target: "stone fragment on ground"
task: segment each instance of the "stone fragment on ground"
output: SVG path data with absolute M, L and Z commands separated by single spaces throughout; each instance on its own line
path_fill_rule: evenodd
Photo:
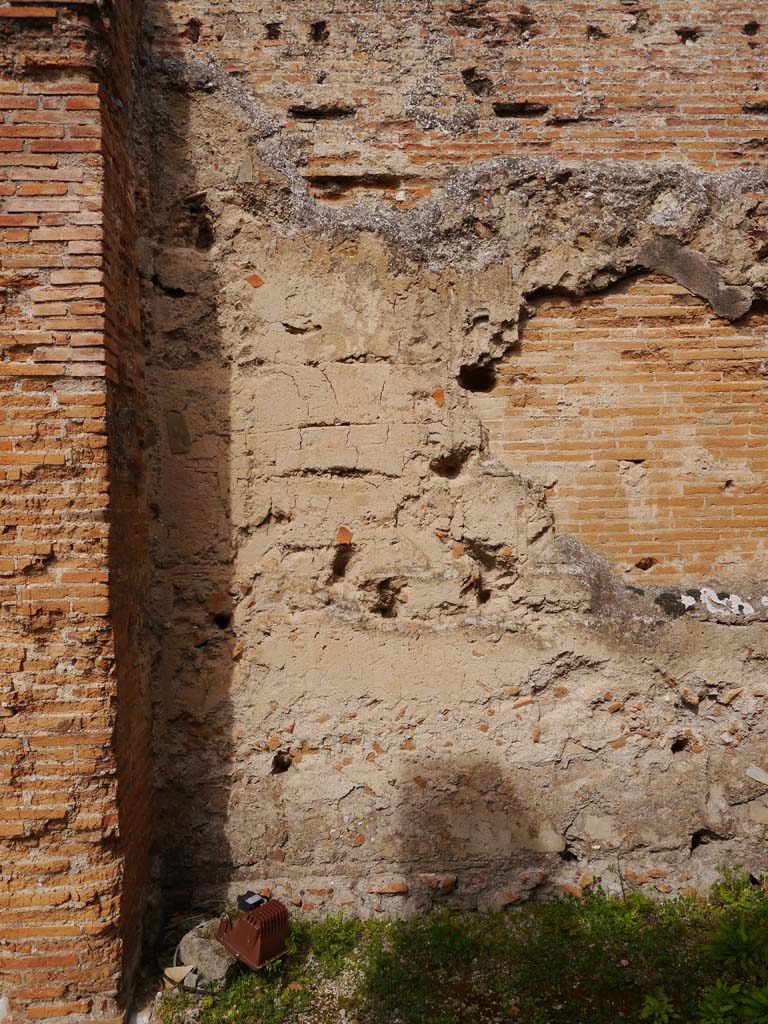
M 179 958 L 183 964 L 193 967 L 201 980 L 207 983 L 225 980 L 231 968 L 236 962 L 236 958 L 229 954 L 216 937 L 219 919 L 211 919 L 195 927 L 183 937 L 179 946 Z

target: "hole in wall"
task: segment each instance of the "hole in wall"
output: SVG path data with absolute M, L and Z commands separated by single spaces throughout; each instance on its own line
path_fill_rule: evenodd
M 633 20 L 629 27 L 629 32 L 636 32 L 639 34 L 644 34 L 648 32 L 653 25 L 654 21 L 649 11 L 643 8 L 635 8 L 631 10 Z
M 495 569 L 498 561 L 497 554 L 493 549 L 477 540 L 474 539 L 470 540 L 465 540 L 465 548 L 468 555 L 487 570 Z
M 200 220 L 195 241 L 195 246 L 197 250 L 204 251 L 212 247 L 214 239 L 213 228 L 210 218 L 204 215 Z
M 196 249 L 203 251 L 212 248 L 214 237 L 212 215 L 207 205 L 205 192 L 201 192 L 189 197 L 185 200 L 188 222 L 188 232 L 194 244 Z
M 490 78 L 483 76 L 479 74 L 476 67 L 465 68 L 461 73 L 464 83 L 468 90 L 475 95 L 488 95 L 492 88 L 492 82 Z
M 377 582 L 374 599 L 370 607 L 371 612 L 384 618 L 397 618 L 397 603 L 399 592 L 405 584 L 404 580 L 389 578 Z
M 189 293 L 182 288 L 180 288 L 164 285 L 161 281 L 158 274 L 156 273 L 152 276 L 151 280 L 155 291 L 170 297 L 179 298 L 186 296 Z
M 202 29 L 202 24 L 200 20 L 195 18 L 193 18 L 188 21 L 187 28 L 187 33 L 188 37 L 192 43 L 198 43 Z
M 524 40 L 530 39 L 531 34 L 531 29 L 536 23 L 536 17 L 528 6 L 522 5 L 519 10 L 509 15 L 509 24 L 519 35 Z
M 608 34 L 598 26 L 594 25 L 588 25 L 586 31 L 586 36 L 589 41 L 594 41 L 608 38 Z
M 715 832 L 711 828 L 704 827 L 695 831 L 691 837 L 690 848 L 691 852 L 703 845 L 706 845 L 714 841 L 723 841 L 728 838 Z
M 353 544 L 341 544 L 337 546 L 331 565 L 331 572 L 332 582 L 343 578 L 354 554 L 355 549 Z
M 492 592 L 491 588 L 484 586 L 483 583 L 482 578 L 479 579 L 476 589 L 477 604 L 480 605 L 487 603 L 490 599 L 492 595 Z
M 701 29 L 694 27 L 681 27 L 674 30 L 681 44 L 685 45 L 695 43 L 701 36 Z
M 288 112 L 291 117 L 298 120 L 321 120 L 344 119 L 354 117 L 356 113 L 355 107 L 339 104 L 320 104 L 314 107 L 301 104 L 289 106 Z
M 689 738 L 683 736 L 678 736 L 671 744 L 670 749 L 673 753 L 677 753 L 686 749 L 689 745 Z
M 750 37 L 755 36 L 758 32 L 760 28 L 760 24 L 756 20 L 751 20 L 742 26 L 742 33 Z
M 547 113 L 550 105 L 540 102 L 524 100 L 525 101 L 502 101 L 494 102 L 492 106 L 494 114 L 500 118 L 529 118 L 541 116 Z
M 232 612 L 218 612 L 212 616 L 214 624 L 221 630 L 227 629 L 231 625 L 232 619 Z
M 482 393 L 487 393 L 492 391 L 496 385 L 497 377 L 496 369 L 492 363 L 482 365 L 474 364 L 466 364 L 462 366 L 457 377 L 458 385 L 465 390 Z
M 635 564 L 635 568 L 636 568 L 642 571 L 648 571 L 658 564 L 658 560 L 652 557 L 646 557 L 638 560 Z
M 290 752 L 279 750 L 273 757 L 270 775 L 277 775 L 287 772 L 293 763 L 293 758 Z
M 763 115 L 768 113 L 768 101 L 753 101 L 755 102 L 747 103 L 742 105 L 742 112 L 746 113 L 759 114 Z
M 576 853 L 574 853 L 570 846 L 566 845 L 565 849 L 559 852 L 559 856 L 563 861 L 568 862 L 574 862 L 578 861 L 578 857 Z
M 310 27 L 310 40 L 316 43 L 324 43 L 329 39 L 330 33 L 326 20 L 319 20 L 319 21 L 312 23 Z
M 460 448 L 437 457 L 430 462 L 430 468 L 432 472 L 441 477 L 449 479 L 454 479 L 458 477 L 462 470 L 470 454 L 468 450 Z
M 328 200 L 342 199 L 350 193 L 359 190 L 396 191 L 400 189 L 403 183 L 400 176 L 391 173 L 369 173 L 342 175 L 310 175 L 306 179 L 314 194 L 323 199 Z
M 268 40 L 278 40 L 281 38 L 282 30 L 281 22 L 270 22 L 265 25 L 265 35 Z

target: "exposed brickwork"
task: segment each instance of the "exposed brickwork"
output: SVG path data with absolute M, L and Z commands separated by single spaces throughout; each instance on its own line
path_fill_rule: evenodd
M 187 905 L 250 885 L 270 888 L 300 912 L 396 913 L 427 908 L 437 891 L 464 908 L 506 905 L 510 895 L 559 891 L 589 870 L 608 879 L 619 861 L 641 877 L 662 858 L 672 888 L 706 883 L 724 860 L 761 870 L 768 805 L 746 770 L 765 752 L 765 509 L 763 425 L 768 215 L 761 169 L 768 140 L 765 4 L 671 1 L 506 4 L 498 0 L 337 0 L 332 4 L 146 0 L 146 37 L 138 43 L 139 0 L 13 0 L 0 4 L 0 717 L 0 999 L 9 999 L 13 1020 L 115 1022 L 122 1017 L 139 948 L 152 812 L 147 679 L 152 658 L 155 757 L 165 894 Z M 671 263 L 688 254 L 676 285 L 643 252 Z M 153 474 L 146 494 L 144 448 Z
M 762 3 L 672 0 L 633 4 L 619 2 L 509 3 L 498 0 L 446 0 L 365 4 L 347 0 L 329 6 L 256 1 L 213 7 L 205 0 L 153 0 L 148 6 L 156 53 L 201 60 L 213 57 L 238 77 L 285 126 L 285 133 L 306 156 L 304 171 L 316 193 L 331 199 L 351 199 L 363 190 L 391 196 L 404 189 L 406 202 L 419 199 L 455 167 L 498 156 L 548 155 L 567 160 L 653 160 L 669 158 L 707 168 L 761 163 L 768 140 L 765 75 L 768 16 Z
M 745 324 L 733 325 L 714 316 L 705 303 L 668 279 L 642 277 L 580 302 L 559 297 L 539 300 L 521 331 L 521 342 L 499 366 L 498 385 L 487 400 L 489 428 L 506 463 L 544 483 L 560 529 L 571 533 L 608 557 L 618 572 L 638 581 L 687 580 L 742 571 L 759 576 L 765 562 L 768 510 L 765 402 L 768 355 L 766 313 L 754 313 Z
M 128 2 L 104 25 L 95 6 L 59 4 L 46 10 L 17 5 L 0 10 L 6 70 L 0 82 L 0 281 L 2 299 L 0 449 L 2 493 L 0 648 L 3 657 L 0 690 L 4 793 L 0 822 L 3 847 L 0 888 L 0 996 L 8 1000 L 13 1020 L 113 1020 L 119 1016 L 122 965 L 135 961 L 148 836 L 147 727 L 138 641 L 143 565 L 141 466 L 135 452 L 140 375 L 130 181 L 125 149 L 129 55 L 136 14 Z M 110 68 L 101 86 L 99 66 Z

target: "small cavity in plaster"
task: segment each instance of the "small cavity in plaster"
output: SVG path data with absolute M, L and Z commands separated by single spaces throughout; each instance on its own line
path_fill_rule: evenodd
M 586 35 L 588 40 L 591 41 L 608 38 L 608 34 L 598 26 L 594 25 L 587 26 Z
M 282 27 L 280 22 L 270 22 L 265 25 L 266 38 L 269 40 L 277 40 L 281 38 L 281 33 Z
M 449 479 L 454 479 L 458 477 L 469 457 L 469 451 L 462 448 L 458 448 L 448 453 L 441 455 L 431 461 L 430 466 L 431 471 L 437 475 Z
M 312 106 L 301 104 L 293 105 L 288 108 L 289 115 L 296 120 L 331 120 L 348 119 L 354 117 L 356 113 L 356 108 L 348 105 L 334 103 Z
M 706 827 L 703 827 L 694 832 L 691 837 L 690 847 L 691 853 L 700 846 L 708 844 L 713 841 L 724 841 L 727 837 L 721 835 Z
M 279 750 L 273 757 L 270 774 L 275 775 L 287 772 L 293 763 L 293 756 L 288 752 Z
M 743 34 L 751 37 L 756 35 L 760 29 L 760 25 L 756 20 L 751 20 L 745 24 L 742 29 Z
M 400 189 L 403 183 L 402 178 L 398 175 L 387 173 L 367 172 L 357 174 L 339 175 L 311 175 L 307 177 L 307 181 L 314 193 L 323 199 L 331 200 L 343 198 L 348 194 L 357 190 L 394 192 Z
M 404 584 L 403 580 L 385 579 L 377 582 L 375 599 L 370 608 L 371 612 L 385 618 L 397 618 L 397 604 L 399 592 Z
M 462 366 L 457 378 L 460 387 L 466 390 L 474 392 L 487 393 L 492 391 L 496 385 L 497 375 L 495 367 L 491 362 L 486 364 L 466 364 Z
M 217 612 L 212 616 L 214 624 L 221 630 L 227 629 L 231 625 L 232 619 L 232 612 Z
M 354 554 L 355 548 L 353 544 L 339 544 L 336 549 L 331 565 L 332 582 L 342 579 L 345 575 L 350 562 Z
M 540 102 L 524 100 L 525 101 L 500 101 L 493 103 L 492 107 L 495 115 L 500 118 L 530 118 L 542 116 L 547 113 L 550 105 Z
M 205 191 L 186 198 L 186 205 L 189 213 L 191 232 L 196 250 L 204 251 L 210 249 L 213 244 L 214 238 L 212 215 L 206 201 L 207 197 Z
M 674 30 L 681 44 L 687 45 L 695 43 L 701 36 L 701 30 L 696 27 L 685 26 Z
M 636 568 L 642 571 L 648 571 L 658 564 L 658 560 L 652 557 L 645 557 L 638 560 L 635 564 L 635 568 Z
M 670 750 L 674 753 L 680 752 L 688 748 L 690 741 L 688 737 L 682 736 L 677 736 L 671 744 Z
M 478 73 L 477 67 L 470 67 L 462 70 L 462 78 L 467 89 L 475 95 L 488 95 L 492 88 L 492 84 L 491 79 Z
M 192 17 L 187 24 L 187 35 L 192 43 L 197 43 L 200 38 L 202 28 L 202 24 L 200 20 Z
M 330 33 L 327 22 L 323 20 L 319 20 L 310 26 L 310 40 L 316 43 L 324 43 L 329 39 Z

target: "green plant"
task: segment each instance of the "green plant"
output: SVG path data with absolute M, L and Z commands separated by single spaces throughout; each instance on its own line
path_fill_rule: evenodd
M 717 979 L 713 986 L 707 989 L 698 1004 L 698 1020 L 703 1024 L 738 1024 L 737 1014 L 740 1003 L 741 984 L 729 984 L 722 979 Z
M 752 1022 L 750 1024 L 768 1024 L 768 985 L 758 988 L 752 988 L 745 991 L 743 995 L 741 1009 L 744 1021 Z
M 643 1007 L 639 1015 L 640 1021 L 646 1021 L 650 1024 L 666 1024 L 679 1018 L 669 998 L 660 990 L 653 995 L 646 995 Z
M 737 918 L 727 917 L 720 921 L 711 939 L 711 951 L 716 961 L 726 966 L 747 974 L 764 966 L 768 957 L 768 931 L 765 927 L 750 925 L 742 912 Z

